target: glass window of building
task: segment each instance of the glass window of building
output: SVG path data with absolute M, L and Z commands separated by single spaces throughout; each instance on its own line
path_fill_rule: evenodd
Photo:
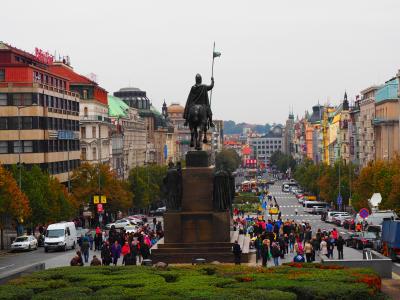
M 21 151 L 21 146 L 20 148 L 21 142 L 22 141 L 14 141 L 13 144 L 14 151 L 12 152 L 16 153 L 20 153 Z
M 81 129 L 81 138 L 85 139 L 86 137 L 86 127 L 82 126 Z
M 33 151 L 33 141 L 24 141 L 23 145 L 24 147 L 24 151 L 22 152 L 28 153 L 32 153 Z
M 97 151 L 96 147 L 93 147 L 92 152 L 92 160 L 97 160 Z
M 94 125 L 92 128 L 92 138 L 96 138 L 96 128 Z
M 0 93 L 0 106 L 6 106 L 7 104 L 7 94 L 3 93 Z
M 86 160 L 87 159 L 86 148 L 82 148 L 81 151 L 81 158 L 82 160 Z
M 8 142 L 6 141 L 0 141 L 0 153 L 3 154 L 8 153 Z
M 0 81 L 5 81 L 5 69 L 0 69 Z
M 85 88 L 85 90 L 83 90 L 83 99 L 87 99 L 88 97 L 88 92 Z

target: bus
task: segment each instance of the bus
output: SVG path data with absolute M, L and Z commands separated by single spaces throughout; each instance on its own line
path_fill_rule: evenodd
M 326 210 L 329 208 L 329 204 L 325 202 L 317 201 L 304 201 L 303 205 L 304 207 L 304 211 L 309 213 L 313 213 L 314 211 L 314 207 L 319 207 Z

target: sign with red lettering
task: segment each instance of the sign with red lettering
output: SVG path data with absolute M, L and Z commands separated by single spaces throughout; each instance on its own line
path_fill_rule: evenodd
M 101 204 L 97 204 L 97 212 L 102 212 L 103 210 L 103 205 Z
M 47 64 L 52 64 L 54 59 L 54 56 L 50 54 L 46 51 L 46 52 L 41 49 L 40 49 L 36 47 L 35 50 L 35 57 L 41 62 Z

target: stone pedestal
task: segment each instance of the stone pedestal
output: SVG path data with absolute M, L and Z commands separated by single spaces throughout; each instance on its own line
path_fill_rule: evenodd
M 205 258 L 207 262 L 217 260 L 221 262 L 233 262 L 233 256 L 231 248 L 232 244 L 230 230 L 230 214 L 228 210 L 224 211 L 214 211 L 213 206 L 213 176 L 214 168 L 210 167 L 207 152 L 203 151 L 192 151 L 187 154 L 186 161 L 188 166 L 182 170 L 182 186 L 183 190 L 182 201 L 182 209 L 178 212 L 166 212 L 164 215 L 164 225 L 165 237 L 152 250 L 152 258 L 153 262 L 161 261 L 171 263 L 191 263 L 193 259 L 200 258 Z

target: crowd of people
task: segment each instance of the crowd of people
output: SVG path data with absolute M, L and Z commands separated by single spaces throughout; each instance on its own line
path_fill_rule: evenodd
M 145 260 L 150 258 L 150 249 L 159 239 L 163 237 L 163 231 L 161 223 L 154 218 L 152 223 L 143 225 L 135 232 L 127 232 L 123 229 L 117 230 L 113 225 L 108 232 L 103 230 L 98 227 L 93 232 L 81 237 L 79 241 L 79 245 L 80 249 L 72 259 L 70 263 L 71 266 L 82 266 L 89 263 L 89 251 L 97 251 L 100 255 L 100 259 L 95 254 L 90 263 L 91 266 L 102 265 L 117 265 L 122 256 L 122 265 L 135 265 Z
M 293 261 L 298 262 L 312 262 L 316 260 L 316 255 L 324 255 L 328 258 L 333 258 L 333 253 L 336 246 L 338 254 L 338 259 L 343 259 L 343 248 L 345 243 L 343 238 L 335 228 L 329 231 L 319 229 L 314 233 L 309 222 L 296 222 L 292 220 L 283 221 L 280 217 L 276 220 L 265 220 L 263 216 L 250 217 L 249 215 L 245 218 L 237 217 L 233 220 L 235 229 L 239 230 L 239 234 L 246 234 L 250 235 L 251 241 L 250 247 L 256 249 L 256 263 L 261 262 L 262 266 L 267 266 L 268 261 L 272 260 L 274 265 L 278 266 L 282 260 L 289 254 L 293 254 Z

